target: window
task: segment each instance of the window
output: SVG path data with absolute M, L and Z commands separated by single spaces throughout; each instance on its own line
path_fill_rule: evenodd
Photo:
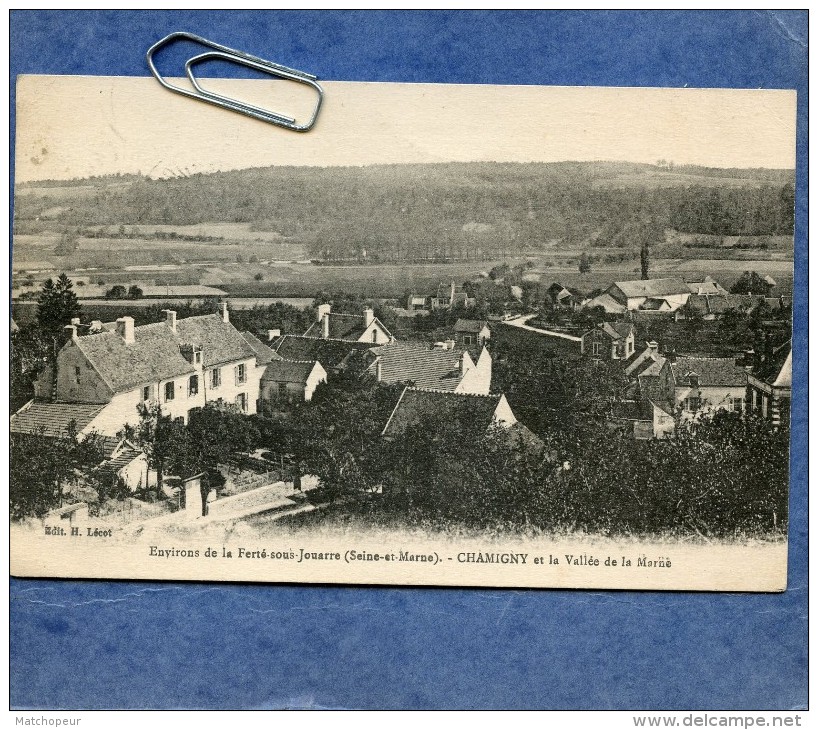
M 463 337 L 463 341 L 464 345 L 473 345 L 474 343 L 474 336 L 470 334 L 464 334 Z
M 701 399 L 698 397 L 690 397 L 686 399 L 686 410 L 693 412 L 697 412 L 701 407 Z
M 372 341 L 373 343 L 377 343 L 378 339 L 378 331 L 377 329 L 373 329 L 372 334 Z
M 245 364 L 241 364 L 235 367 L 235 384 L 238 385 L 242 384 L 246 382 L 246 368 Z
M 247 412 L 248 398 L 247 393 L 241 393 L 236 396 L 235 403 L 239 410 L 243 412 Z
M 194 375 L 190 377 L 189 382 L 188 395 L 193 396 L 197 395 L 199 390 L 199 380 L 198 375 Z
M 194 364 L 201 364 L 201 361 L 202 355 L 200 351 L 194 351 Z
M 151 386 L 145 386 L 142 390 L 142 400 L 145 401 L 149 401 L 151 396 Z
M 732 410 L 736 412 L 741 412 L 744 407 L 744 399 L 740 397 L 732 398 Z
M 288 397 L 287 396 L 288 391 L 286 383 L 278 383 L 278 393 L 279 397 L 284 398 Z
M 165 401 L 172 401 L 174 398 L 175 389 L 175 385 L 173 381 L 165 383 Z
M 77 384 L 80 384 L 81 370 L 80 366 L 76 366 L 75 369 L 75 380 Z
M 593 356 L 601 356 L 602 350 L 602 344 L 598 342 L 594 342 L 592 346 L 592 352 Z
M 211 388 L 218 388 L 221 384 L 221 368 L 214 368 L 211 372 Z
M 633 353 L 634 349 L 634 343 L 628 339 L 626 349 L 626 356 L 629 356 Z

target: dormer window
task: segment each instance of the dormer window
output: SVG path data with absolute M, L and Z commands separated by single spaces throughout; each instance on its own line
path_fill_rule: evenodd
M 194 354 L 194 364 L 201 364 L 202 360 L 202 355 L 201 351 L 195 351 Z

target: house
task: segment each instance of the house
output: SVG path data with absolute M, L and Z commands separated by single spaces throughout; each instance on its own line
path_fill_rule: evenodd
M 687 286 L 689 287 L 691 294 L 702 296 L 724 296 L 730 293 L 724 288 L 714 279 L 708 275 L 700 282 L 687 282 Z
M 458 285 L 452 280 L 448 283 L 440 283 L 435 294 L 410 293 L 407 297 L 406 310 L 413 311 L 447 309 L 451 309 L 457 306 L 470 307 L 475 304 L 475 299 L 469 296 L 462 286 Z
M 746 369 L 733 358 L 721 358 L 686 356 L 679 356 L 671 364 L 675 385 L 675 401 L 677 408 L 681 408 L 681 419 L 688 420 L 699 413 L 708 413 L 718 410 L 743 411 L 748 379 Z
M 596 360 L 624 360 L 632 355 L 635 349 L 635 326 L 629 322 L 603 322 L 597 327 L 582 334 L 581 353 Z
M 94 323 L 89 334 L 79 335 L 77 323 L 67 326 L 68 339 L 57 355 L 55 368 L 46 369 L 35 384 L 35 402 L 29 406 L 37 412 L 52 412 L 56 423 L 63 423 L 66 405 L 82 406 L 87 412 L 82 419 L 90 418 L 83 430 L 114 436 L 127 424 L 137 421 L 137 408 L 140 404 L 159 405 L 163 414 L 186 423 L 190 412 L 209 403 L 232 404 L 245 413 L 255 413 L 259 390 L 260 375 L 254 350 L 230 322 L 227 307 L 224 303 L 221 313 L 177 320 L 175 311 L 166 309 L 164 321 L 136 327 L 132 317 L 123 317 L 110 324 Z
M 355 315 L 336 313 L 331 312 L 331 304 L 322 304 L 317 307 L 317 321 L 311 325 L 305 333 L 304 337 L 341 340 L 355 342 L 364 342 L 372 344 L 384 344 L 393 340 L 392 335 L 374 314 L 373 310 L 369 308 L 364 309 L 362 315 Z
M 578 290 L 564 286 L 557 282 L 553 282 L 546 291 L 546 302 L 550 304 L 553 308 L 574 311 L 579 307 L 583 300 L 583 296 Z
M 455 324 L 454 330 L 456 342 L 463 348 L 476 347 L 482 347 L 485 343 L 492 336 L 487 322 L 483 320 L 472 320 L 459 318 Z
M 103 442 L 103 462 L 93 471 L 96 477 L 113 481 L 120 481 L 131 491 L 150 488 L 155 486 L 157 482 L 157 474 L 155 470 L 150 469 L 146 455 L 142 450 L 126 439 L 120 438 L 105 438 Z
M 657 404 L 648 399 L 643 400 L 628 400 L 618 401 L 613 404 L 612 415 L 614 423 L 624 427 L 629 435 L 638 440 L 657 439 L 666 438 L 675 431 L 675 420 L 672 413 L 665 404 Z
M 296 361 L 277 359 L 269 362 L 261 379 L 260 388 L 260 396 L 261 408 L 263 412 L 273 409 L 277 405 L 281 405 L 296 402 L 310 401 L 317 386 L 327 380 L 327 373 L 320 362 L 314 360 L 302 361 Z
M 650 400 L 672 412 L 675 404 L 675 382 L 672 367 L 669 359 L 659 353 L 657 342 L 647 342 L 644 351 L 636 353 L 623 362 L 625 373 L 632 382 L 631 393 L 637 395 L 640 400 Z
M 345 370 L 352 356 L 357 352 L 365 352 L 372 348 L 372 343 L 364 342 L 355 342 L 339 339 L 329 339 L 292 335 L 282 335 L 273 339 L 269 347 L 284 360 L 297 361 L 319 361 L 328 373 L 335 373 Z
M 454 349 L 450 341 L 442 347 L 430 347 L 426 345 L 397 341 L 369 350 L 365 371 L 385 384 L 408 383 L 418 387 L 445 391 L 487 395 L 490 391 L 492 371 L 492 359 L 487 350 L 483 349 L 476 363 L 467 351 Z
M 615 423 L 624 424 L 634 438 L 663 438 L 675 431 L 675 381 L 670 360 L 659 353 L 658 343 L 652 341 L 647 343 L 645 349 L 632 355 L 623 362 L 625 374 L 632 380 L 625 398 L 613 404 L 612 417 Z
M 393 438 L 403 433 L 410 427 L 436 422 L 453 425 L 456 430 L 463 432 L 486 432 L 493 427 L 509 430 L 514 429 L 514 433 L 526 431 L 535 439 L 537 438 L 517 421 L 504 395 L 500 394 L 482 395 L 458 393 L 412 387 L 405 387 L 384 428 L 381 435 L 387 438 Z
M 240 333 L 256 353 L 257 368 L 261 371 L 259 377 L 259 402 L 256 409 L 260 412 L 267 413 L 282 405 L 310 400 L 318 384 L 326 381 L 327 375 L 326 371 L 319 361 L 314 359 L 299 360 L 295 359 L 286 359 L 250 332 Z M 278 330 L 272 330 L 267 334 L 274 340 L 281 336 Z
M 765 343 L 755 355 L 754 364 L 750 366 L 747 380 L 746 403 L 747 411 L 771 420 L 773 424 L 778 425 L 789 422 L 792 385 L 792 351 L 791 340 L 776 347 L 769 346 L 769 340 L 765 336 Z
M 691 293 L 690 287 L 682 279 L 674 278 L 665 278 L 614 282 L 606 291 L 611 298 L 628 310 L 642 309 L 646 301 L 650 300 L 646 309 L 655 311 L 659 310 L 674 311 L 685 304 Z
M 628 311 L 625 305 L 621 304 L 606 292 L 604 292 L 582 302 L 582 309 L 591 309 L 600 308 L 607 314 L 614 314 L 621 315 Z

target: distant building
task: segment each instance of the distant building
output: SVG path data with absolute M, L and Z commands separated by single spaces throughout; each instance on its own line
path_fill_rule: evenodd
M 583 355 L 598 360 L 624 360 L 632 355 L 635 349 L 635 327 L 629 322 L 618 322 L 614 323 L 604 322 L 597 327 L 584 333 L 582 337 L 581 351 Z
M 491 332 L 489 328 L 488 323 L 484 320 L 458 319 L 454 326 L 454 330 L 457 343 L 464 348 L 482 347 L 491 336 Z
M 674 311 L 685 304 L 691 293 L 690 287 L 682 279 L 674 278 L 637 280 L 615 282 L 605 291 L 611 298 L 628 310 L 640 309 Z
M 579 307 L 583 300 L 583 295 L 577 290 L 563 285 L 557 282 L 553 282 L 546 291 L 547 300 L 553 308 L 574 311 Z
M 354 342 L 364 342 L 374 344 L 384 344 L 393 340 L 392 335 L 379 319 L 374 316 L 373 309 L 365 308 L 362 315 L 355 315 L 336 313 L 331 312 L 331 304 L 322 304 L 317 307 L 317 321 L 304 333 L 304 337 L 342 340 Z
M 608 292 L 604 292 L 596 296 L 586 300 L 582 304 L 582 309 L 590 309 L 601 308 L 607 314 L 623 314 L 628 311 L 627 307 L 615 299 Z
M 462 286 L 456 285 L 454 281 L 447 283 L 440 283 L 435 294 L 412 293 L 407 296 L 406 309 L 410 311 L 431 311 L 441 309 L 451 309 L 457 306 L 470 307 L 475 305 L 475 299 L 469 296 Z
M 671 365 L 674 376 L 676 405 L 681 411 L 681 419 L 688 420 L 702 413 L 711 413 L 717 410 L 743 411 L 748 379 L 746 369 L 733 358 L 718 358 L 687 356 L 678 356 Z
M 714 279 L 708 275 L 700 282 L 687 282 L 691 294 L 701 296 L 724 296 L 730 293 Z

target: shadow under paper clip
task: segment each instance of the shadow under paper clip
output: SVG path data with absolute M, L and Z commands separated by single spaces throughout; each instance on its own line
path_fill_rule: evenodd
M 189 32 L 174 32 L 160 40 L 149 48 L 146 55 L 147 62 L 152 74 L 162 86 L 173 92 L 298 132 L 308 132 L 315 124 L 323 101 L 324 91 L 313 75 L 268 61 L 214 42 Z M 277 77 L 302 83 L 315 89 L 317 93 L 317 102 L 310 118 L 306 123 L 298 123 L 296 119 L 274 111 L 255 106 L 245 102 L 218 94 L 203 88 L 193 73 L 193 66 L 212 60 L 220 60 L 235 63 Z M 185 70 L 194 90 L 187 89 L 170 83 L 160 74 L 154 62 L 154 54 L 162 48 L 178 40 L 191 41 L 212 49 L 189 59 L 185 65 Z

